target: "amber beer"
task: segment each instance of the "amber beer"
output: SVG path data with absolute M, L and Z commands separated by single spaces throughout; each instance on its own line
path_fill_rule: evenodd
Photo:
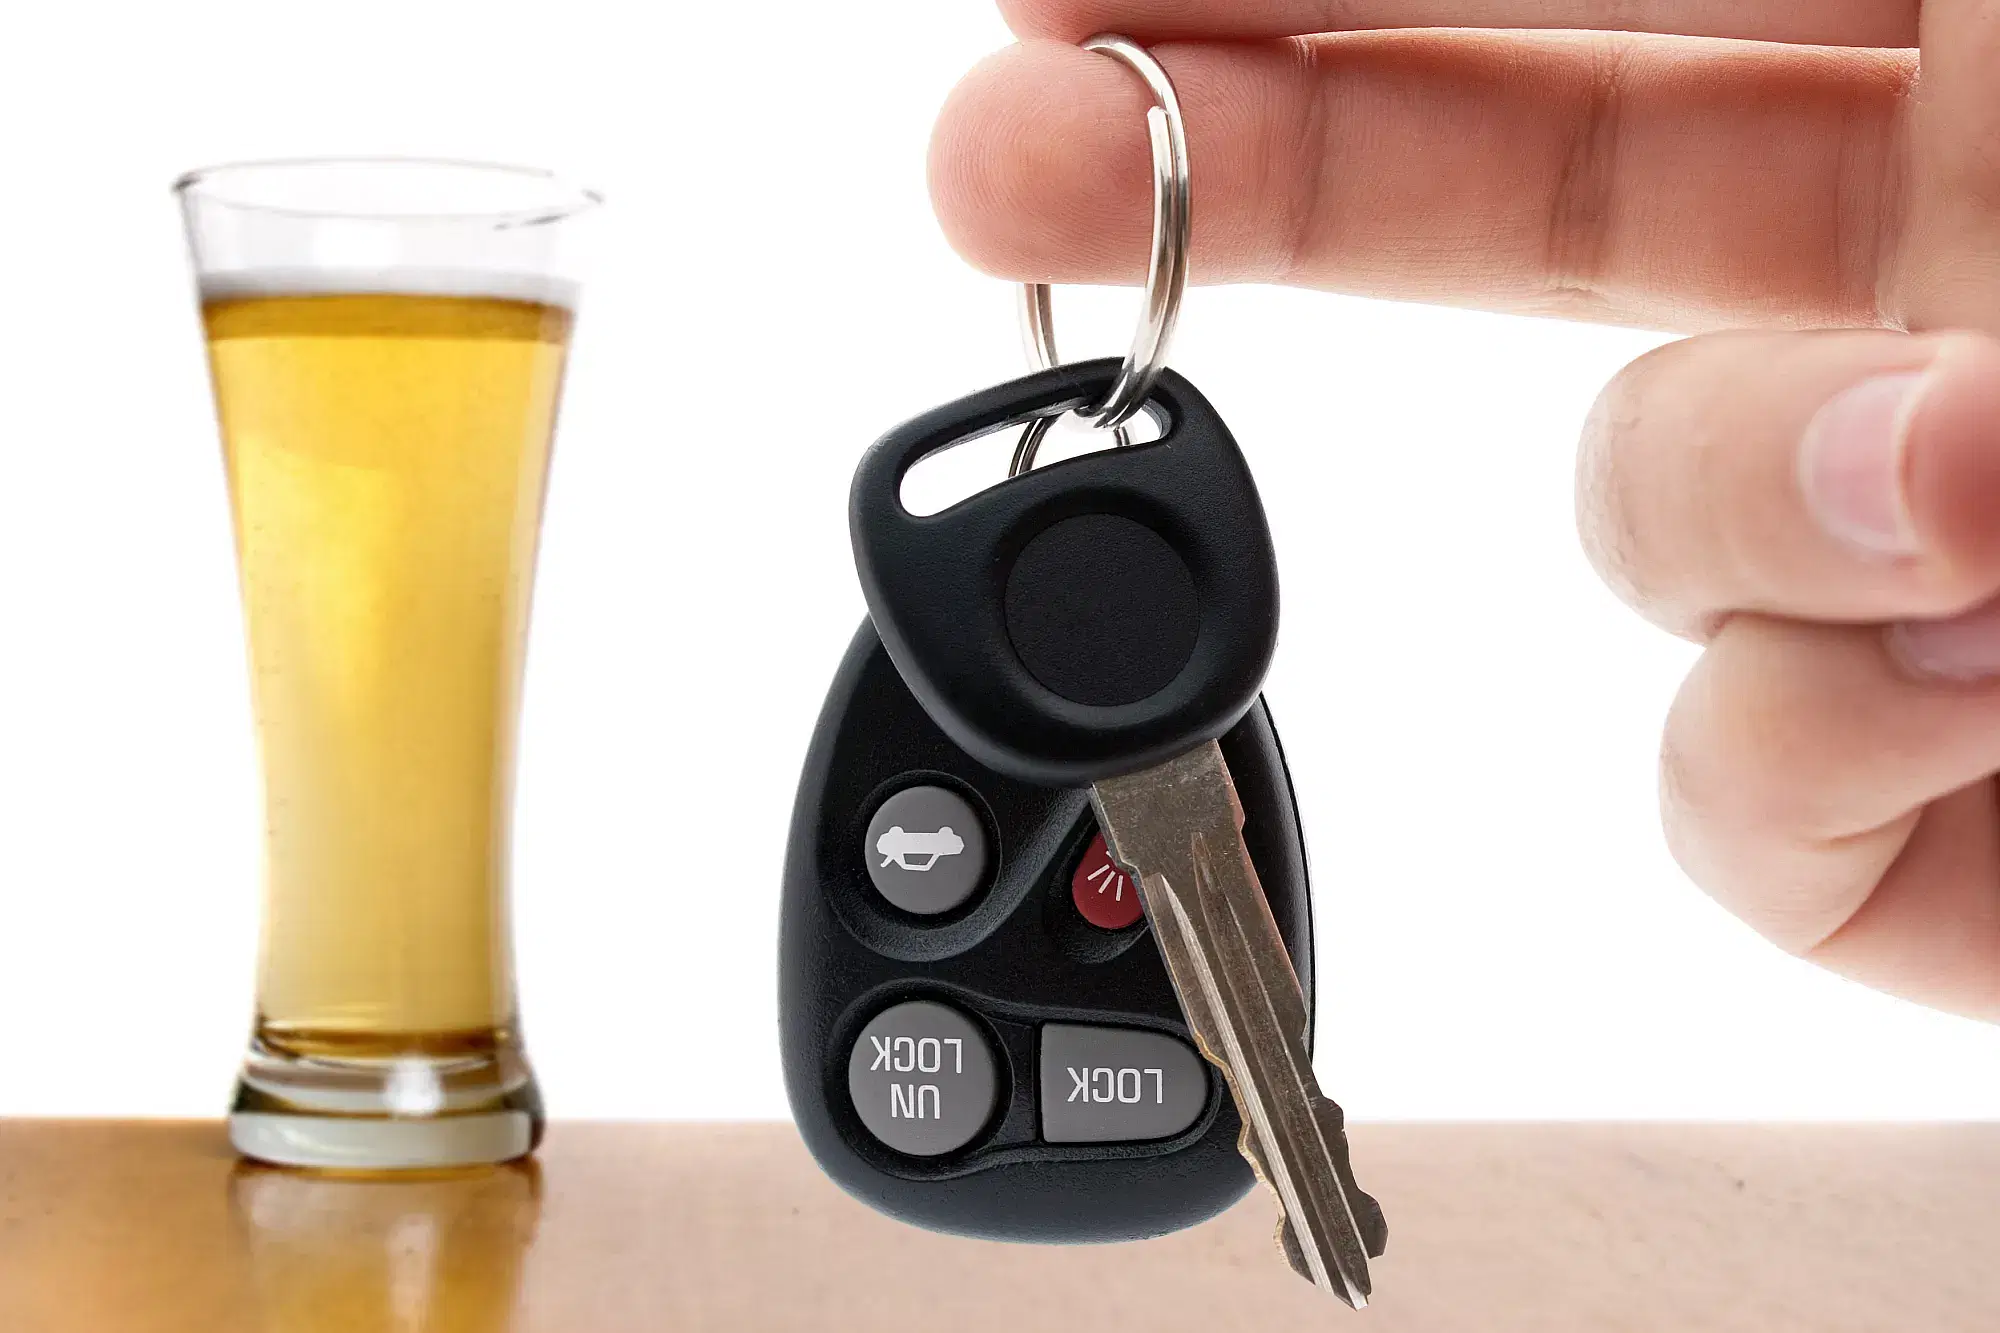
M 515 730 L 539 519 L 570 320 L 567 304 L 546 294 L 286 291 L 239 286 L 207 289 L 202 308 L 229 476 L 267 794 L 265 909 L 256 1036 L 272 1049 L 301 1056 L 489 1053 L 510 1043 L 514 1019 L 507 925 L 508 824 Z

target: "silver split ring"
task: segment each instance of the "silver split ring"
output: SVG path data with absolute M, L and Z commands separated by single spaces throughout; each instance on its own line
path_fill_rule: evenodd
M 1147 113 L 1155 185 L 1150 266 L 1145 283 L 1143 319 L 1112 388 L 1103 401 L 1076 411 L 1099 428 L 1117 429 L 1132 418 L 1144 405 L 1165 362 L 1187 284 L 1190 241 L 1190 173 L 1183 118 L 1174 86 L 1164 69 L 1141 45 L 1117 34 L 1100 34 L 1084 42 L 1082 48 L 1112 56 L 1137 73 L 1146 83 L 1156 103 Z M 1026 350 L 1035 369 L 1044 370 L 1058 364 L 1050 287 L 1046 284 L 1022 284 L 1020 309 Z M 1045 418 L 1031 426 L 1021 445 L 1030 462 L 1048 428 Z

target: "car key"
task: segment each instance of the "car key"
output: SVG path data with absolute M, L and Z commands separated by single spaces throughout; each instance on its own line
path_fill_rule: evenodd
M 1371 1292 L 1366 1259 L 1381 1252 L 1387 1235 L 1378 1208 L 1354 1186 L 1341 1111 L 1318 1087 L 1305 1043 L 1304 999 L 1240 832 L 1242 816 L 1233 781 L 1218 746 L 1210 741 L 1138 774 L 1101 780 L 1093 786 L 1093 800 L 1114 858 L 1135 871 L 1171 977 L 1204 1053 L 1228 1078 L 1245 1120 L 1241 1151 L 1283 1204 L 1280 1243 L 1295 1270 L 1361 1309 Z
M 1182 376 L 1161 371 L 1145 404 L 1165 427 L 1156 443 L 1089 454 L 1019 477 L 926 518 L 910 514 L 899 501 L 904 474 L 921 458 L 977 435 L 1105 400 L 1121 369 L 1109 360 L 1055 368 L 934 411 L 889 434 L 865 455 L 852 486 L 851 534 L 872 620 L 907 685 L 947 736 L 986 765 L 1021 780 L 1055 786 L 1092 785 L 1092 800 L 1116 858 L 1134 873 L 1184 1012 L 1205 1056 L 1225 1073 L 1243 1116 L 1242 1152 L 1280 1200 L 1282 1248 L 1301 1274 L 1359 1308 L 1371 1293 L 1366 1259 L 1383 1251 L 1387 1234 L 1378 1205 L 1354 1185 L 1340 1110 L 1319 1091 L 1308 1059 L 1303 995 L 1240 835 L 1242 812 L 1216 741 L 1253 705 L 1276 643 L 1277 579 L 1268 529 L 1246 464 L 1218 414 Z

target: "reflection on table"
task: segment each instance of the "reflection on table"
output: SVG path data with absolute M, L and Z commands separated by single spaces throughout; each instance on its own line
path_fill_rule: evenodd
M 532 1162 L 411 1178 L 328 1177 L 240 1164 L 228 1178 L 231 1206 L 247 1258 L 256 1327 L 266 1333 L 343 1333 L 379 1329 L 392 1333 L 504 1333 L 514 1325 L 523 1262 L 535 1233 L 540 1207 L 540 1169 Z

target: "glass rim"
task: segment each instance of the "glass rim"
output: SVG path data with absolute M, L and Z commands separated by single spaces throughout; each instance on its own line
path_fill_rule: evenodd
M 240 160 L 213 164 L 186 171 L 172 182 L 171 193 L 185 203 L 191 200 L 223 208 L 282 217 L 410 224 L 443 223 L 517 226 L 554 222 L 588 212 L 603 203 L 603 196 L 596 191 L 570 183 L 548 169 L 488 161 L 420 156 L 334 155 Z M 306 207 L 260 199 L 230 190 L 229 180 L 261 173 L 345 167 L 350 168 L 428 168 L 443 173 L 468 173 L 543 183 L 549 194 L 548 202 L 526 207 L 498 208 L 413 208 L 407 209 Z

